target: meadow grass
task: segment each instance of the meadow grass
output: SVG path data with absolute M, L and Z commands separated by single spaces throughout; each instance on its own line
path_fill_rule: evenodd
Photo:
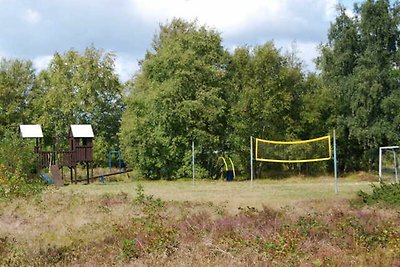
M 266 206 L 273 208 L 280 208 L 284 206 L 300 205 L 300 203 L 307 201 L 318 201 L 326 202 L 326 205 L 354 197 L 357 191 L 361 190 L 369 192 L 371 182 L 354 179 L 341 179 L 338 185 L 339 191 L 336 195 L 334 188 L 334 179 L 330 177 L 313 178 L 311 179 L 294 177 L 284 180 L 254 180 L 252 185 L 250 181 L 238 181 L 228 182 L 224 181 L 196 180 L 194 182 L 190 179 L 174 181 L 148 181 L 144 180 L 119 182 L 118 183 L 110 182 L 103 184 L 97 182 L 87 185 L 80 184 L 63 187 L 61 190 L 65 192 L 74 192 L 86 194 L 99 195 L 106 193 L 118 193 L 122 192 L 134 197 L 136 193 L 135 189 L 139 183 L 142 185 L 147 193 L 168 201 L 211 202 L 216 205 L 223 205 L 231 211 L 235 211 L 240 207 L 252 207 L 259 208 Z
M 35 196 L 0 202 L 0 266 L 191 266 L 387 266 L 400 264 L 400 232 L 397 226 L 400 221 L 397 210 L 357 206 L 350 204 L 359 190 L 370 191 L 370 177 L 366 179 L 355 176 L 339 180 L 339 194 L 334 193 L 333 177 L 310 178 L 298 177 L 281 180 L 255 180 L 252 186 L 249 181 L 231 182 L 203 180 L 157 181 L 130 180 L 122 175 L 113 182 L 70 185 L 60 188 L 52 186 Z

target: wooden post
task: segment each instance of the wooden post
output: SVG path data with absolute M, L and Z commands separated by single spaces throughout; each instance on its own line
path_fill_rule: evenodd
M 89 162 L 86 162 L 86 169 L 87 181 L 88 185 L 90 183 L 89 174 Z
M 95 176 L 94 175 L 94 165 L 92 161 L 91 166 L 91 177 Z
M 74 181 L 73 180 L 73 167 L 68 167 L 70 170 L 70 175 L 71 183 L 72 185 Z

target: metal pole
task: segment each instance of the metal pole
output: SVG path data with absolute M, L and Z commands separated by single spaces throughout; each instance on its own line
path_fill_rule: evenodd
M 399 149 L 399 146 L 385 146 L 383 147 L 379 147 L 379 182 L 382 182 L 382 160 L 383 162 L 382 156 L 383 150 L 392 150 L 394 158 L 395 169 L 396 181 L 398 180 L 397 173 L 397 161 L 394 149 Z
M 379 150 L 379 182 L 381 182 L 382 172 L 382 147 L 380 147 Z
M 253 138 L 254 137 L 250 136 L 250 166 L 251 182 L 251 188 L 253 185 L 254 174 L 253 171 L 253 141 L 252 143 Z
M 192 183 L 194 186 L 195 174 L 195 150 L 194 141 L 192 141 Z
M 112 152 L 110 151 L 109 150 L 108 157 L 109 163 L 108 161 L 109 165 L 109 170 L 111 173 L 112 163 Z
M 122 160 L 121 151 L 119 150 L 117 151 L 118 155 L 118 162 L 119 172 L 122 172 Z
M 397 184 L 398 180 L 397 165 L 396 154 L 394 149 L 392 149 L 394 160 L 394 164 L 395 176 L 395 180 Z
M 338 191 L 338 182 L 337 165 L 337 156 L 336 145 L 336 141 L 335 128 L 333 131 L 333 138 L 334 160 L 334 168 L 335 184 L 335 192 L 337 195 Z

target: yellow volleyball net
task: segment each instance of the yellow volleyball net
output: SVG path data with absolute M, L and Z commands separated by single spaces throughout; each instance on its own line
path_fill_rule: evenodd
M 313 162 L 324 161 L 332 159 L 331 135 L 321 137 L 307 140 L 291 141 L 279 141 L 267 140 L 256 138 L 255 147 L 255 157 L 256 161 L 283 163 L 298 163 Z

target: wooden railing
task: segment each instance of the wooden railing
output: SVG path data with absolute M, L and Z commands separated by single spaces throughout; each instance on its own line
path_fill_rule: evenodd
M 43 151 L 39 152 L 39 163 L 42 168 L 47 167 L 51 165 L 58 164 L 59 166 L 63 166 L 72 167 L 76 166 L 77 162 L 89 162 L 93 161 L 92 148 L 91 146 L 78 146 L 75 151 Z

